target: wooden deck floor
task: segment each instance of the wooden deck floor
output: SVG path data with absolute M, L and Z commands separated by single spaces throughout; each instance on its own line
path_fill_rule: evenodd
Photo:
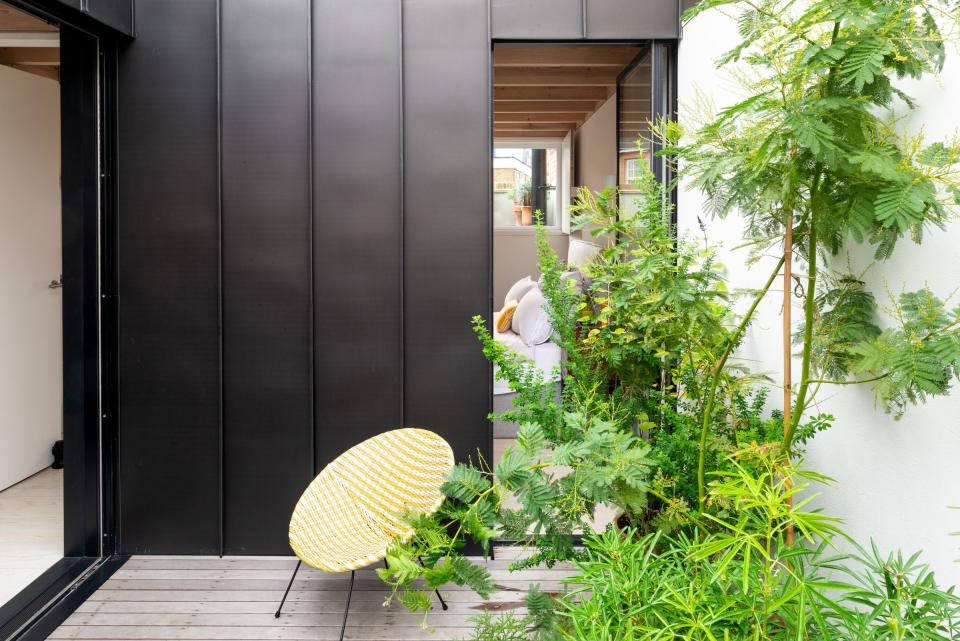
M 302 567 L 279 620 L 273 616 L 296 562 L 288 558 L 240 557 L 172 557 L 142 556 L 132 558 L 52 634 L 50 639 L 129 640 L 205 640 L 338 639 L 346 602 L 349 575 L 331 575 Z M 473 628 L 468 619 L 486 610 L 522 612 L 524 593 L 532 582 L 546 590 L 559 591 L 568 569 L 540 570 L 511 573 L 506 569 L 514 550 L 504 550 L 488 563 L 500 590 L 485 602 L 472 592 L 451 584 L 441 591 L 450 608 L 444 612 L 436 604 L 428 619 L 429 630 L 420 627 L 420 616 L 408 612 L 398 605 L 382 606 L 388 593 L 371 569 L 358 571 L 349 610 L 345 638 L 353 640 L 402 641 L 417 639 L 438 640 L 469 638 Z

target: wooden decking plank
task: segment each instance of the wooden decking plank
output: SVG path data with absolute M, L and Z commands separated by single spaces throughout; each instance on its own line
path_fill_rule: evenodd
M 285 613 L 279 618 L 274 618 L 273 613 L 238 613 L 220 614 L 198 613 L 75 613 L 68 618 L 64 625 L 114 626 L 231 627 L 325 627 L 342 625 L 343 611 L 339 613 Z M 420 626 L 423 620 L 422 614 L 412 613 L 401 608 L 390 608 L 379 611 L 358 613 L 352 611 L 347 624 L 354 626 Z M 442 622 L 443 626 L 465 627 L 470 625 L 467 620 L 476 614 L 452 613 L 446 611 L 440 618 L 438 613 L 437 623 Z
M 348 626 L 346 630 L 345 639 L 352 641 L 406 641 L 410 640 L 423 641 L 447 641 L 472 638 L 473 627 L 439 627 L 426 630 L 414 627 L 352 627 Z
M 116 580 L 168 579 L 187 580 L 238 580 L 242 579 L 259 580 L 274 580 L 289 581 L 293 570 L 250 569 L 129 569 L 123 567 L 113 574 L 112 578 Z M 556 569 L 533 569 L 522 571 L 524 580 L 561 580 L 570 574 L 570 570 Z M 335 574 L 301 570 L 297 575 L 296 582 L 319 581 L 343 582 L 349 580 L 349 573 Z M 504 569 L 489 569 L 494 580 L 514 580 L 519 573 Z M 374 570 L 361 570 L 356 572 L 356 581 L 380 581 Z
M 67 619 L 64 625 L 121 626 L 169 626 L 180 627 L 185 626 L 208 627 L 315 627 L 338 626 L 342 624 L 343 616 L 343 607 L 339 613 L 285 613 L 279 618 L 274 618 L 273 613 L 230 613 L 226 614 L 157 612 L 151 613 L 100 613 L 76 612 Z
M 80 625 L 78 626 L 61 626 L 47 638 L 54 639 L 122 640 L 190 640 L 195 641 L 220 640 L 243 641 L 251 640 L 316 639 L 339 639 L 340 625 L 327 627 L 289 627 L 275 626 L 253 627 L 141 626 L 118 626 Z
M 298 640 L 331 640 L 339 638 L 340 627 L 232 627 L 160 626 L 141 627 L 84 625 L 80 626 L 61 626 L 47 638 L 54 639 L 71 639 L 97 641 L 250 641 Z M 409 640 L 440 641 L 469 638 L 473 630 L 472 626 L 452 627 L 435 627 L 424 629 L 418 626 L 369 626 L 347 627 L 345 638 L 354 641 L 405 641 Z
M 102 588 L 89 597 L 88 601 L 139 602 L 148 601 L 215 602 L 264 602 L 279 603 L 283 595 L 283 590 L 262 591 L 250 590 L 237 591 L 233 590 L 118 590 Z M 306 602 L 329 601 L 346 602 L 346 590 L 292 590 L 286 602 Z M 444 598 L 448 602 L 483 602 L 481 597 L 470 591 L 445 592 Z M 352 602 L 361 602 L 365 600 L 381 603 L 387 593 L 375 591 L 355 591 L 352 597 Z M 488 597 L 490 601 L 503 601 L 523 599 L 523 592 L 510 590 L 497 592 Z
M 265 580 L 245 579 L 142 579 L 132 580 L 112 578 L 103 584 L 109 589 L 140 590 L 219 590 L 284 590 L 289 580 L 269 579 Z M 495 580 L 499 588 L 525 591 L 531 583 L 537 583 L 545 590 L 564 590 L 563 582 L 550 580 L 526 580 L 519 578 Z M 294 584 L 294 589 L 301 591 L 342 589 L 347 590 L 350 580 L 298 580 Z M 376 579 L 356 579 L 354 586 L 354 591 L 382 590 L 384 584 Z M 465 591 L 471 588 L 454 584 L 442 586 L 441 591 Z
M 238 558 L 221 558 L 198 557 L 187 559 L 154 559 L 150 557 L 130 558 L 121 569 L 125 570 L 138 569 L 168 569 L 172 570 L 207 569 L 246 569 L 269 570 L 285 570 L 291 573 L 296 564 L 296 558 L 267 560 Z
M 289 578 L 297 563 L 260 561 L 239 561 L 202 558 L 194 561 L 177 559 L 166 561 L 129 560 L 113 575 L 133 578 L 146 573 L 156 574 L 155 578 L 167 578 L 212 576 L 216 574 L 233 575 L 245 574 L 255 578 Z M 509 567 L 513 561 L 508 559 L 495 559 L 491 561 L 482 561 L 474 558 L 494 574 L 511 574 Z M 347 576 L 349 573 L 333 574 L 303 566 L 297 574 L 305 576 L 332 577 Z M 568 564 L 558 565 L 552 569 L 540 568 L 522 571 L 538 573 L 569 573 L 573 568 Z M 357 570 L 357 576 L 374 576 L 379 565 Z
M 88 600 L 77 609 L 76 613 L 134 613 L 138 614 L 157 613 L 180 613 L 229 614 L 238 613 L 261 614 L 273 614 L 280 601 L 209 601 L 205 602 L 183 601 L 101 601 Z M 522 599 L 511 600 L 469 601 L 457 602 L 447 600 L 448 609 L 445 614 L 466 614 L 475 615 L 485 611 L 511 611 L 520 612 L 524 610 L 524 604 Z M 321 613 L 342 615 L 345 605 L 345 598 L 338 601 L 292 601 L 288 599 L 283 609 L 283 613 Z M 351 600 L 351 614 L 384 611 L 383 596 L 374 600 Z M 434 607 L 435 612 L 440 613 L 439 605 Z

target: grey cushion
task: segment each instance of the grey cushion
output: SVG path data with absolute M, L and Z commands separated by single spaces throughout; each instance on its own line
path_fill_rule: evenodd
M 517 281 L 508 291 L 503 302 L 503 305 L 512 300 L 521 301 L 525 294 L 535 287 L 536 283 L 528 276 L 525 277 Z
M 546 307 L 547 303 L 538 287 L 534 287 L 520 301 L 513 318 L 511 326 L 514 332 L 518 334 L 523 342 L 529 346 L 538 345 L 549 341 L 553 334 L 553 330 Z

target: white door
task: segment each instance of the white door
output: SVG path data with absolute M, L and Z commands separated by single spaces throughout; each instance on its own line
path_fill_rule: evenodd
M 0 65 L 0 191 L 0 491 L 52 464 L 51 447 L 62 435 L 62 343 L 61 290 L 49 286 L 61 277 L 61 234 L 59 86 L 57 82 Z

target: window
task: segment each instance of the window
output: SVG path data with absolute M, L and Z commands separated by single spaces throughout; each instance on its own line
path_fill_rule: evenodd
M 532 228 L 534 224 L 534 212 L 543 212 L 545 226 L 559 227 L 561 211 L 559 183 L 560 175 L 561 141 L 543 141 L 531 142 L 506 140 L 495 142 L 493 153 L 493 182 L 494 226 L 498 228 Z

